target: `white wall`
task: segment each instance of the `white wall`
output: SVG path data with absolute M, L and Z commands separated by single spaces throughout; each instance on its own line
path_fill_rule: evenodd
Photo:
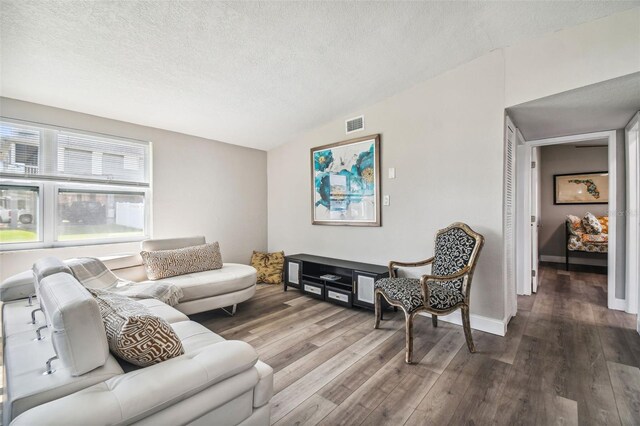
M 500 52 L 495 52 L 356 113 L 365 113 L 367 128 L 365 134 L 381 133 L 382 193 L 390 195 L 391 205 L 382 209 L 382 228 L 358 227 L 311 226 L 310 148 L 346 139 L 343 120 L 338 120 L 304 135 L 294 142 L 269 151 L 268 159 L 269 201 L 269 250 L 283 250 L 289 254 L 299 252 L 385 264 L 390 260 L 422 260 L 433 254 L 433 240 L 436 231 L 457 220 L 464 221 L 487 238 L 472 286 L 472 313 L 502 320 L 503 293 L 501 265 L 502 241 L 502 126 L 504 114 L 503 75 L 503 60 Z M 396 167 L 397 179 L 387 179 L 387 167 Z
M 461 219 L 487 238 L 472 288 L 471 310 L 474 314 L 500 320 L 504 317 L 504 285 L 502 278 L 503 115 L 505 107 L 627 74 L 640 71 L 640 7 L 632 10 L 491 53 L 378 103 L 362 108 L 306 133 L 268 153 L 269 205 L 269 249 L 289 253 L 302 252 L 384 264 L 393 259 L 421 259 L 433 253 L 433 233 L 452 222 Z M 391 206 L 382 208 L 382 228 L 311 226 L 311 194 L 309 148 L 348 139 L 344 132 L 344 119 L 365 113 L 366 131 L 352 136 L 378 133 L 382 134 L 382 193 L 391 196 Z M 397 179 L 388 180 L 386 170 L 389 166 L 397 168 Z
M 266 209 L 267 203 L 266 162 L 266 152 L 167 131 L 0 97 L 0 115 L 7 117 L 149 141 L 153 143 L 153 237 L 158 238 L 204 234 L 208 241 L 220 241 L 224 261 L 249 263 L 252 250 L 264 250 L 267 246 L 267 228 Z M 139 251 L 137 243 L 91 246 L 7 252 L 0 252 L 0 280 L 28 268 L 41 256 L 50 255 L 66 258 L 76 256 L 99 256 L 118 253 Z

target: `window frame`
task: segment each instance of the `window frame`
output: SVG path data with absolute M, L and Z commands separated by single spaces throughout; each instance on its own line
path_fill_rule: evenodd
M 49 141 L 45 130 L 54 130 L 60 132 L 84 135 L 93 138 L 146 145 L 147 151 L 145 161 L 145 183 L 116 181 L 107 182 L 89 177 L 85 178 L 60 177 L 31 175 L 31 174 L 2 176 L 0 180 L 3 185 L 12 186 L 38 188 L 38 222 L 37 226 L 38 234 L 38 241 L 28 242 L 14 242 L 0 243 L 0 252 L 38 249 L 138 242 L 151 237 L 152 221 L 152 193 L 153 147 L 151 142 L 58 126 L 13 119 L 8 117 L 0 116 L 0 121 L 9 124 L 13 124 L 36 128 L 41 131 L 38 159 L 38 168 L 45 167 L 44 162 L 48 161 L 45 157 L 50 154 L 52 148 L 45 146 Z M 88 239 L 57 241 L 58 225 L 59 221 L 58 212 L 58 194 L 60 190 L 85 192 L 89 191 L 124 194 L 144 195 L 144 226 L 142 235 Z M 57 153 L 57 141 L 55 147 Z
M 34 182 L 15 180 L 10 180 L 2 179 L 2 185 L 9 186 L 33 188 L 37 188 L 38 193 L 37 220 L 38 241 L 6 243 L 4 242 L 0 243 L 0 251 L 21 250 L 30 249 L 43 248 L 45 243 L 46 237 L 44 231 L 44 204 L 45 190 L 42 182 Z

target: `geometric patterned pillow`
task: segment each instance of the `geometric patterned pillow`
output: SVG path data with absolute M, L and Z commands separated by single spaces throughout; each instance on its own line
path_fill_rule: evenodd
M 269 253 L 253 251 L 251 262 L 251 266 L 257 270 L 257 283 L 278 284 L 282 282 L 282 278 L 284 263 L 284 251 Z
M 182 355 L 184 350 L 180 340 L 173 329 L 167 321 L 150 313 L 146 307 L 125 296 L 104 290 L 92 289 L 87 289 L 95 298 L 98 303 L 105 328 L 109 347 L 112 353 L 123 360 L 138 366 L 145 367 Z
M 155 280 L 182 275 L 210 270 L 221 269 L 223 265 L 218 241 L 201 245 L 169 250 L 145 251 L 140 252 L 147 275 L 149 280 Z
M 602 232 L 602 225 L 595 216 L 591 212 L 587 212 L 582 220 L 583 227 L 584 227 L 586 232 L 590 234 L 598 234 Z

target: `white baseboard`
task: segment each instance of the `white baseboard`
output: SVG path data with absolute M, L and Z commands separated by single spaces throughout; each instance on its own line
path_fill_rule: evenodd
M 579 265 L 602 266 L 607 266 L 607 260 L 603 259 L 591 259 L 579 257 L 571 257 L 570 255 L 569 262 L 571 264 Z M 563 256 L 544 255 L 540 255 L 539 260 L 545 262 L 560 263 L 564 264 L 566 260 Z
M 617 298 L 616 299 L 615 297 L 610 300 L 608 308 L 610 309 L 624 311 L 626 310 L 627 306 L 626 300 Z
M 506 334 L 506 325 L 504 321 L 474 314 L 470 314 L 470 324 L 472 329 L 481 331 L 496 335 L 503 336 Z M 441 316 L 437 316 L 439 320 L 451 323 L 458 325 L 462 325 L 461 311 L 457 310 L 450 314 Z M 419 314 L 430 318 L 432 316 L 428 313 L 424 312 Z

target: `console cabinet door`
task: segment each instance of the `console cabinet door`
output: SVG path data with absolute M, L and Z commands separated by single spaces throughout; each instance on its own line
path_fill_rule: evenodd
M 286 290 L 288 286 L 299 288 L 301 287 L 302 277 L 302 262 L 294 260 L 285 259 L 285 271 L 284 289 Z
M 363 307 L 374 308 L 374 283 L 378 275 L 359 271 L 353 271 L 353 292 L 354 296 L 353 300 L 353 304 Z

